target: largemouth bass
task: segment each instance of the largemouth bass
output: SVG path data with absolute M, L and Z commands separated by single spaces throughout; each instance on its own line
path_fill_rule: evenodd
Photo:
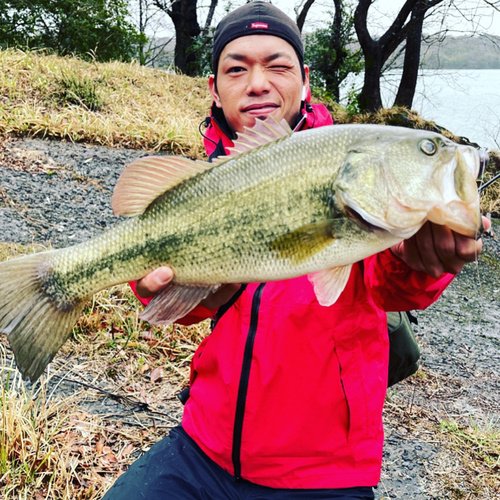
M 326 306 L 335 302 L 347 282 L 352 264 L 412 236 L 427 220 L 448 226 L 463 235 L 474 236 L 482 229 L 476 181 L 481 161 L 477 150 L 456 144 L 442 136 L 431 132 L 376 125 L 337 125 L 293 133 L 286 123 L 267 120 L 240 135 L 230 156 L 212 163 L 175 157 L 145 157 L 128 166 L 118 181 L 112 198 L 113 212 L 130 217 L 102 235 L 76 246 L 27 256 L 0 264 L 0 331 L 6 333 L 23 376 L 35 381 L 68 337 L 88 298 L 101 289 L 140 278 L 163 264 L 173 268 L 174 281 L 151 301 L 141 317 L 155 324 L 171 323 L 181 317 L 222 284 L 280 280 L 309 274 L 320 303 Z

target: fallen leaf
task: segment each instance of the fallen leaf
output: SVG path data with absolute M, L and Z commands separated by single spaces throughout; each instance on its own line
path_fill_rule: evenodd
M 122 454 L 122 456 L 126 456 L 130 454 L 133 450 L 134 449 L 134 445 L 131 443 L 130 443 L 123 449 Z
M 145 331 L 140 334 L 141 338 L 142 338 L 146 340 L 156 340 L 155 334 L 153 332 L 149 331 Z
M 112 453 L 108 453 L 99 459 L 102 465 L 105 466 L 118 462 L 118 460 L 114 454 Z
M 99 455 L 102 454 L 103 450 L 104 444 L 100 439 L 96 444 L 96 450 Z
M 160 367 L 156 367 L 152 372 L 151 371 L 150 378 L 152 382 L 156 382 L 162 379 L 165 375 L 164 369 Z

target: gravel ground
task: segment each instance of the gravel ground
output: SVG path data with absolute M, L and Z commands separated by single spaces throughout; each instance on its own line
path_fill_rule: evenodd
M 457 457 L 428 431 L 426 423 L 454 419 L 459 422 L 500 427 L 500 272 L 500 244 L 494 233 L 500 234 L 500 223 L 494 221 L 494 232 L 485 238 L 485 249 L 478 265 L 471 264 L 457 278 L 435 305 L 417 314 L 419 323 L 415 329 L 422 353 L 422 374 L 390 390 L 386 421 L 386 440 L 382 480 L 377 492 L 377 499 L 433 499 L 456 498 L 443 487 L 457 466 Z M 123 167 L 146 152 L 113 149 L 95 146 L 43 140 L 25 139 L 7 141 L 0 153 L 0 241 L 27 244 L 35 242 L 49 244 L 56 248 L 77 243 L 108 228 L 116 222 L 110 208 L 111 192 Z M 478 493 L 466 498 L 499 498 Z M 173 402 L 172 413 L 178 417 L 181 409 Z M 102 411 L 102 407 L 95 407 L 96 412 Z

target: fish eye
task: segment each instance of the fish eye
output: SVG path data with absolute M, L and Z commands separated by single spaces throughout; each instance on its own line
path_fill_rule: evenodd
M 421 141 L 419 145 L 422 152 L 427 155 L 430 156 L 434 155 L 437 151 L 437 146 L 432 140 L 428 139 L 425 139 Z

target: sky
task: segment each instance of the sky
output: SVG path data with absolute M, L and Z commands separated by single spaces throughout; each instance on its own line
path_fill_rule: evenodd
M 455 10 L 450 10 L 448 16 L 449 28 L 456 31 L 465 30 L 471 31 L 475 29 L 479 32 L 500 36 L 500 13 L 488 6 L 484 0 L 452 0 L 466 16 L 460 17 Z M 369 25 L 373 36 L 387 28 L 393 20 L 395 15 L 404 4 L 404 0 L 375 0 L 369 11 Z M 334 10 L 333 0 L 316 0 L 309 12 L 304 31 L 313 30 L 315 25 L 319 26 L 329 16 L 328 12 Z M 293 20 L 296 16 L 294 7 L 304 2 L 300 0 L 272 0 L 272 3 L 289 15 Z M 237 6 L 245 1 L 233 0 L 232 5 Z M 475 22 L 466 21 L 467 16 L 474 17 Z M 429 26 L 429 29 L 438 30 L 439 26 Z M 217 15 L 222 16 L 224 11 L 220 11 Z M 450 0 L 446 0 L 443 4 L 449 4 Z

